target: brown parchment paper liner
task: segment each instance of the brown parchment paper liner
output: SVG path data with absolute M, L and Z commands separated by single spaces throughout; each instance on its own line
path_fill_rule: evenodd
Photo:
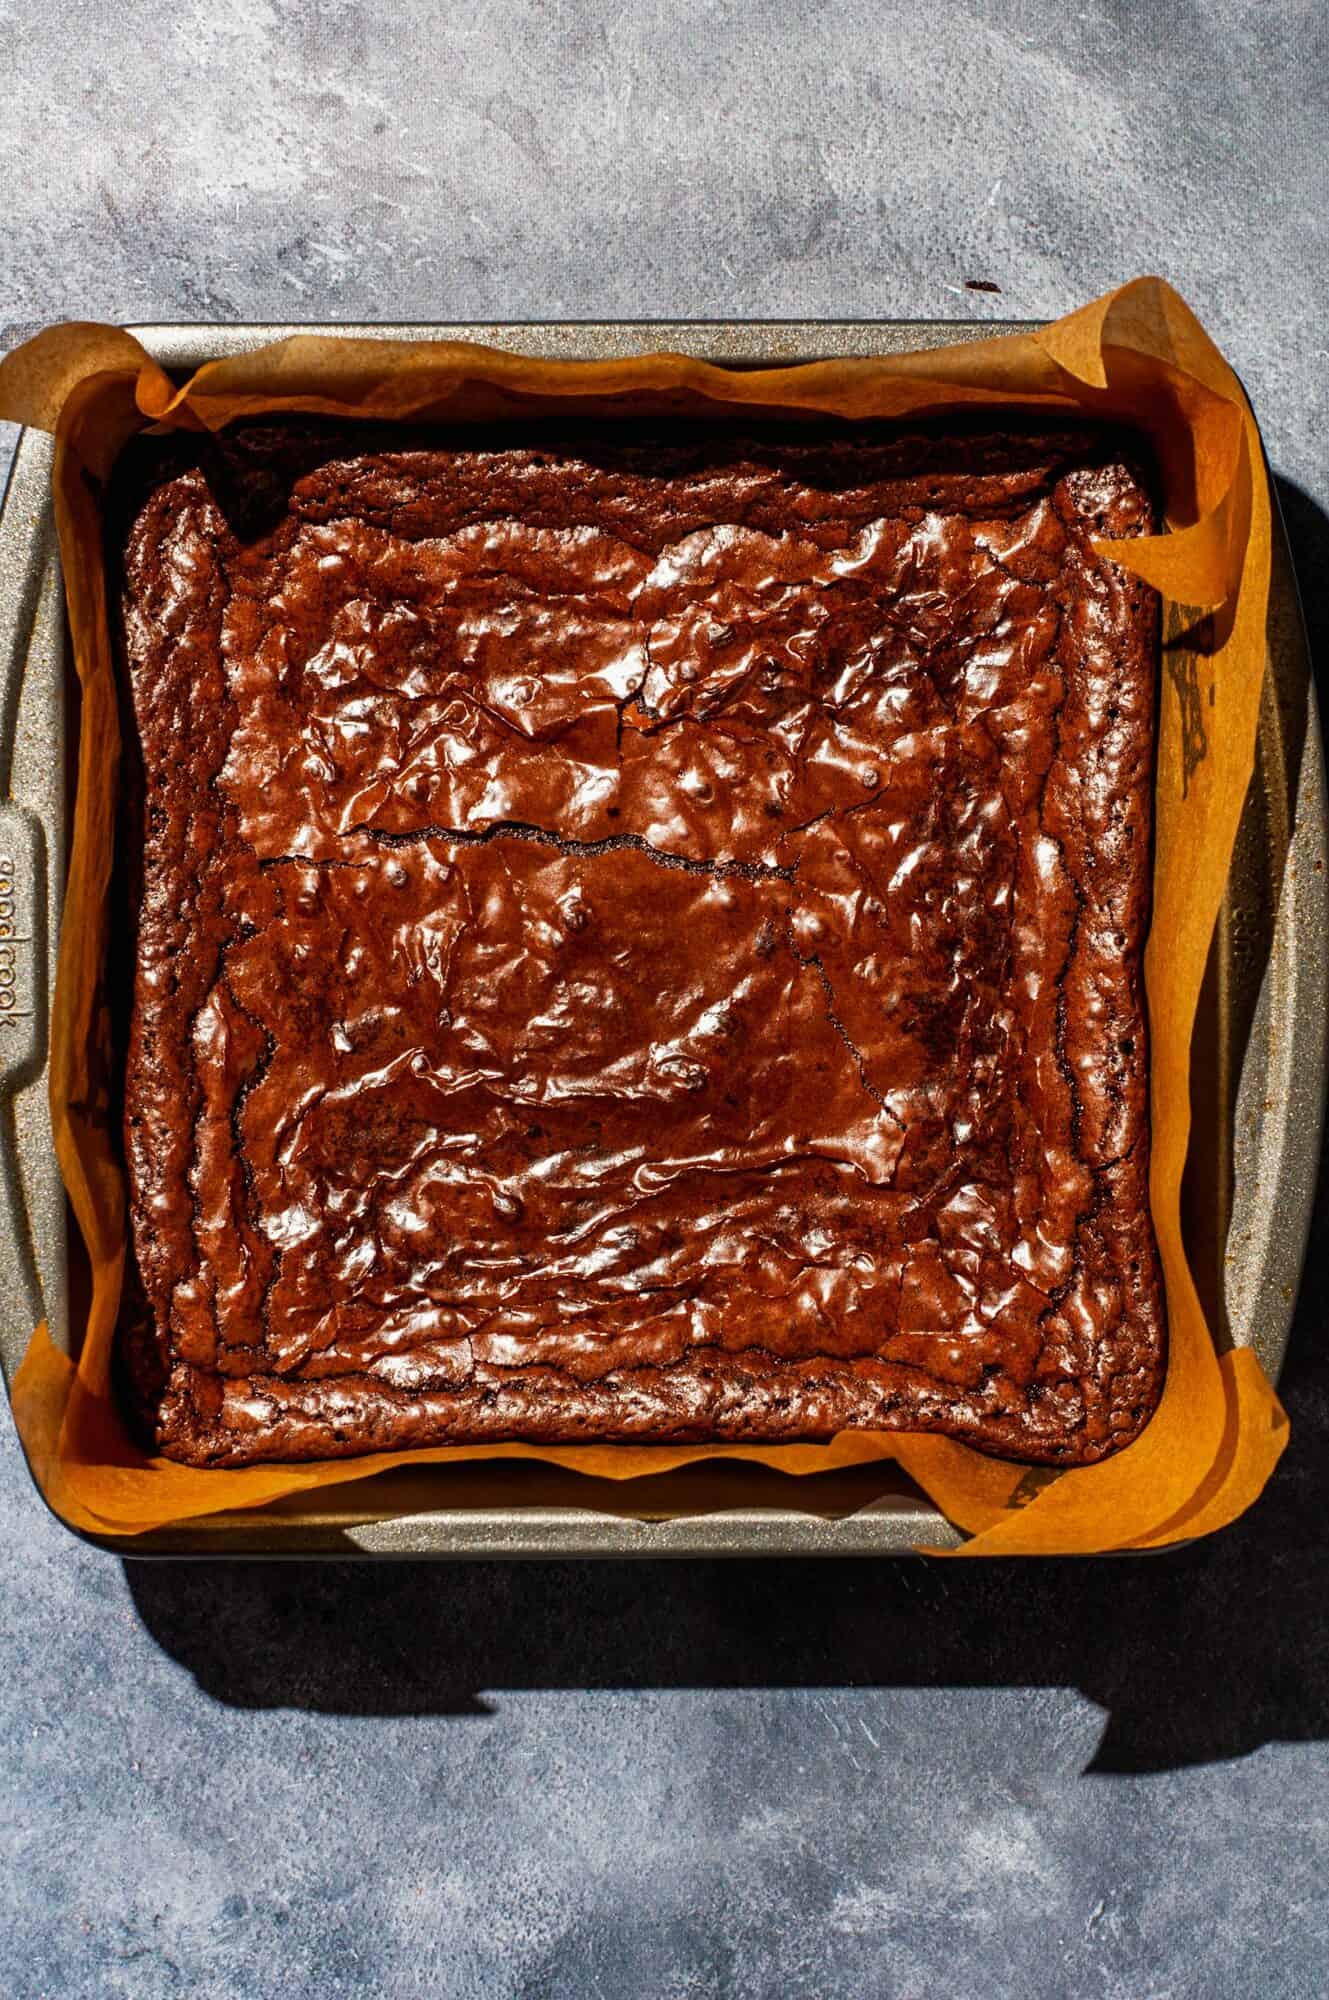
M 962 1554 L 1067 1553 L 1150 1547 L 1208 1532 L 1235 1518 L 1259 1494 L 1287 1439 L 1287 1418 L 1251 1352 L 1217 1353 L 1182 1248 L 1179 1195 L 1190 1127 L 1189 1051 L 1201 981 L 1254 755 L 1270 571 L 1271 505 L 1258 428 L 1237 379 L 1183 301 L 1160 279 L 1141 278 L 1045 329 L 909 356 L 733 372 L 674 354 L 604 364 L 536 361 L 465 344 L 299 337 L 202 368 L 178 388 L 130 336 L 115 328 L 73 323 L 50 328 L 0 363 L 0 416 L 56 431 L 54 498 L 83 711 L 72 852 L 52 1022 L 50 1088 L 57 1152 L 90 1259 L 92 1294 L 72 1363 L 38 1327 L 13 1385 L 15 1419 L 47 1501 L 73 1525 L 113 1537 L 357 1479 L 406 1463 L 528 1457 L 551 1462 L 598 1479 L 630 1479 L 710 1456 L 754 1461 L 795 1474 L 893 1458 L 970 1537 Z M 146 1456 L 130 1442 L 109 1391 L 109 1364 L 127 1237 L 119 1147 L 109 1121 L 110 1041 L 102 992 L 119 744 L 102 556 L 101 495 L 118 451 L 141 427 L 215 429 L 239 417 L 280 412 L 456 422 L 551 412 L 734 414 L 737 410 L 896 418 L 995 404 L 1127 421 L 1148 437 L 1159 467 L 1169 533 L 1100 547 L 1171 600 L 1169 653 L 1161 691 L 1153 917 L 1145 964 L 1151 1043 L 1152 1205 L 1165 1276 L 1170 1333 L 1167 1381 L 1158 1412 L 1137 1442 L 1102 1465 L 1055 1474 L 1001 1462 L 940 1436 L 845 1432 L 826 1445 L 768 1447 L 453 1447 L 310 1465 L 200 1471 Z M 1178 683 L 1201 693 L 1204 746 L 1184 731 Z

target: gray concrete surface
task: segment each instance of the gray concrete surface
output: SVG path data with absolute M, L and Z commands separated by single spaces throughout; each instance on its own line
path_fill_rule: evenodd
M 974 1570 L 909 1566 L 322 1570 L 129 1566 L 79 1547 L 41 1511 L 9 1428 L 0 1443 L 0 1990 L 19 1999 L 109 1996 L 682 1996 L 1103 1996 L 1103 2000 L 1320 1995 L 1329 1983 L 1329 1368 L 1324 1347 L 1329 1208 L 1323 1201 L 1286 1382 L 1294 1444 L 1257 1513 L 1225 1538 L 1170 1560 Z M 335 0 L 0 0 L 0 337 L 9 344 L 51 318 L 1054 314 L 1141 269 L 1170 275 L 1219 335 L 1254 395 L 1284 488 L 1319 657 L 1329 624 L 1324 292 L 1329 204 L 1326 10 L 1315 2 L 1101 3 L 722 5 L 703 0 L 361 5 Z

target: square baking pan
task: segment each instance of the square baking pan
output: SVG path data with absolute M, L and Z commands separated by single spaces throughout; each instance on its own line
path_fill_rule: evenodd
M 1269 646 L 1256 764 L 1206 976 L 1192 1059 L 1194 1123 L 1183 1197 L 1192 1268 L 1219 1342 L 1251 1347 L 1275 1379 L 1287 1344 L 1318 1168 L 1329 1024 L 1329 835 L 1320 729 L 1295 581 L 1281 521 L 1276 521 Z M 715 1461 L 625 1483 L 592 1480 L 532 1461 L 397 1470 L 304 1496 L 102 1544 L 138 1556 L 343 1556 L 366 1557 L 895 1554 L 963 1538 L 890 1462 L 799 1479 L 741 1463 Z M 54 1155 L 47 1098 L 48 1027 L 68 845 L 77 714 L 50 490 L 52 439 L 21 432 L 0 522 L 0 1364 L 11 1381 L 34 1326 L 45 1318 L 55 1342 L 68 1348 L 80 1253 Z M 735 368 L 905 352 L 1014 330 L 1010 322 L 649 322 L 388 326 L 155 326 L 131 329 L 165 369 L 177 374 L 299 331 L 387 338 L 469 339 L 525 355 L 607 359 L 672 349 Z

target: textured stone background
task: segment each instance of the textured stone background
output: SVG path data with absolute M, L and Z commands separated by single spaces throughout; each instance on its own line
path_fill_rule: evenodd
M 634 1996 L 1103 1996 L 1108 2000 L 1323 1993 L 1329 1936 L 1329 1367 L 1324 1354 L 1329 1207 L 1322 1213 L 1285 1384 L 1295 1440 L 1274 1487 L 1246 1525 L 1175 1559 L 966 1572 L 918 1565 L 325 1569 L 122 1565 L 68 1539 L 38 1506 L 7 1423 L 0 1450 L 1 1987 L 14 1996 Z M 1329 36 L 1318 0 L 833 4 L 422 0 L 0 0 L 0 338 L 9 343 L 51 318 L 431 318 L 626 315 L 1053 315 L 1143 268 L 1170 275 L 1222 340 L 1255 397 L 1284 489 L 1318 651 L 1327 633 L 1326 276 Z M 964 292 L 974 276 L 1000 283 L 1000 298 Z

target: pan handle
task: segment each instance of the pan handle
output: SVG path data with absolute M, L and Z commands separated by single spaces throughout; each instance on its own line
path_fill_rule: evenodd
M 46 1316 L 42 1283 L 36 1266 L 21 1157 L 20 1124 L 29 1115 L 18 1102 L 32 1086 L 39 1092 L 47 1045 L 45 951 L 46 865 L 43 832 L 35 817 L 9 802 L 0 802 L 0 1348 L 7 1358 L 21 1352 L 33 1328 Z
M 46 1048 L 46 1022 L 44 913 L 46 904 L 44 840 L 39 822 L 24 809 L 0 802 L 0 1096 L 9 1096 L 32 1080 L 41 1068 Z

